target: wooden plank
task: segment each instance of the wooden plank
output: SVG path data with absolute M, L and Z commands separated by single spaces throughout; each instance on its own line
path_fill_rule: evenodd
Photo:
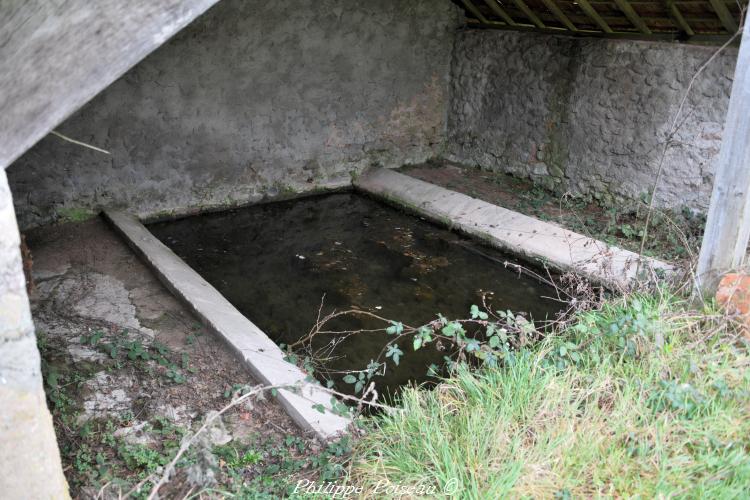
M 602 31 L 609 34 L 613 33 L 613 30 L 609 26 L 596 11 L 587 0 L 578 0 L 578 5 L 584 12 L 590 18 L 599 26 Z
M 554 0 L 542 0 L 545 5 L 550 12 L 569 30 L 576 32 L 578 31 L 577 27 L 571 21 L 557 5 Z
M 737 23 L 722 0 L 709 0 L 710 3 L 713 9 L 716 13 L 725 29 L 731 34 L 733 34 L 739 29 Z
M 516 26 L 517 24 L 498 3 L 496 0 L 484 0 L 485 4 L 497 15 L 507 24 L 510 26 Z
M 676 4 L 674 0 L 666 0 L 667 9 L 671 17 L 682 31 L 689 36 L 693 36 L 695 34 L 689 24 L 682 15 Z
M 485 23 L 489 23 L 489 21 L 473 3 L 471 0 L 462 0 L 463 5 L 465 6 L 467 10 L 481 22 Z
M 642 33 L 647 35 L 651 34 L 651 32 L 642 19 L 628 2 L 627 0 L 614 0 L 619 9 L 620 9 L 630 22 L 635 27 Z
M 80 107 L 216 2 L 217 0 L 132 0 L 69 0 L 61 1 L 39 0 L 2 0 L 0 11 L 0 60 L 3 66 L 0 75 L 0 168 L 4 168 Z
M 532 23 L 538 28 L 546 28 L 545 24 L 540 20 L 538 16 L 529 8 L 523 0 L 513 0 L 516 5 Z
M 744 33 L 737 60 L 728 111 L 724 127 L 721 148 L 717 164 L 709 210 L 697 268 L 696 285 L 698 289 L 709 296 L 713 295 L 722 274 L 740 268 L 745 262 L 748 242 L 750 238 L 750 115 L 747 111 L 750 107 L 750 23 L 745 23 Z

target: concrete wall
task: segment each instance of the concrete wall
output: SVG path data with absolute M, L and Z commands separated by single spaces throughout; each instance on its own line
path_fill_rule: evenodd
M 19 234 L 10 193 L 4 169 L 0 168 L 0 275 L 0 443 L 2 447 L 0 454 L 0 489 L 2 498 L 68 498 L 67 485 L 64 478 L 51 416 L 47 408 L 41 374 L 40 356 L 37 349 L 22 266 Z
M 565 38 L 525 33 L 484 30 L 460 32 L 456 43 L 449 119 L 450 157 L 460 162 L 529 177 L 549 187 L 595 197 L 607 202 L 638 199 L 652 189 L 666 136 L 685 90 L 697 68 L 712 55 L 716 48 L 645 42 Z M 665 158 L 663 177 L 657 190 L 657 200 L 661 206 L 707 210 L 737 52 L 729 48 L 698 77 L 687 99 L 675 143 Z
M 389 167 L 424 160 L 442 153 L 446 135 L 448 81 L 454 34 L 460 20 L 458 9 L 448 0 L 374 0 L 366 2 L 347 0 L 224 0 L 126 74 L 60 126 L 58 132 L 111 151 L 111 157 L 48 136 L 7 169 L 21 227 L 29 227 L 64 219 L 77 219 L 102 207 L 126 207 L 145 215 L 251 202 L 272 196 L 350 182 L 350 173 L 374 163 Z

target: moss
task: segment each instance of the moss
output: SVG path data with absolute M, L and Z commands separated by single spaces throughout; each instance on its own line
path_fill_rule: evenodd
M 555 164 L 553 163 L 548 165 L 548 170 L 550 174 L 554 177 L 558 178 L 562 178 L 564 177 L 564 173 L 562 169 Z
M 60 222 L 81 222 L 92 218 L 96 216 L 97 212 L 84 208 L 69 207 L 71 208 L 64 207 L 57 210 L 57 216 Z

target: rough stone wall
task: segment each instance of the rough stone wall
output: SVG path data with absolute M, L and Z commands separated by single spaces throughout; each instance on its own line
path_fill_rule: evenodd
M 67 485 L 64 478 L 50 413 L 47 408 L 42 382 L 40 358 L 36 343 L 22 266 L 19 234 L 5 172 L 0 167 L 0 279 L 0 440 L 3 450 L 0 454 L 0 490 L 4 498 L 68 498 Z
M 714 53 L 714 48 L 647 42 L 583 39 L 484 30 L 459 33 L 455 51 L 449 121 L 450 159 L 531 178 L 545 186 L 597 198 L 608 203 L 642 199 L 653 187 L 665 141 L 678 108 L 694 72 Z M 661 207 L 707 209 L 736 60 L 736 49 L 727 49 L 696 79 L 679 120 L 681 124 L 664 160 L 663 175 L 655 195 Z
M 57 129 L 60 133 L 111 151 L 109 156 L 47 136 L 8 169 L 20 226 L 29 227 L 64 219 L 78 219 L 102 207 L 127 207 L 143 216 L 252 202 L 264 198 L 350 182 L 350 174 L 374 163 L 390 167 L 424 160 L 442 154 L 446 136 L 448 81 L 455 30 L 460 20 L 458 9 L 448 0 L 375 0 L 361 3 L 347 0 L 223 0 L 89 103 Z

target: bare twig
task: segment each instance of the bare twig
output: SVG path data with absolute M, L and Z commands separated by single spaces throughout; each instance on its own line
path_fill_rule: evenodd
M 73 139 L 58 132 L 54 130 L 49 133 L 54 135 L 65 141 L 99 152 L 104 154 L 111 155 L 109 151 L 105 150 L 84 142 Z
M 287 385 L 256 386 L 234 399 L 228 404 L 207 418 L 204 422 L 191 436 L 184 438 L 179 449 L 173 458 L 164 468 L 162 474 L 155 483 L 147 499 L 152 500 L 158 495 L 158 490 L 167 483 L 172 475 L 177 464 L 181 458 L 195 442 L 197 438 L 211 426 L 216 419 L 232 408 L 252 397 L 257 396 L 263 392 L 283 389 L 292 390 L 300 389 L 299 385 Z M 376 402 L 378 395 L 372 384 L 361 398 L 320 386 L 317 389 L 346 400 L 357 402 L 359 407 L 368 406 L 390 411 L 398 411 L 396 408 Z M 126 496 L 140 489 L 145 483 L 154 480 L 153 474 L 136 485 Z M 364 399 L 371 394 L 370 399 Z

